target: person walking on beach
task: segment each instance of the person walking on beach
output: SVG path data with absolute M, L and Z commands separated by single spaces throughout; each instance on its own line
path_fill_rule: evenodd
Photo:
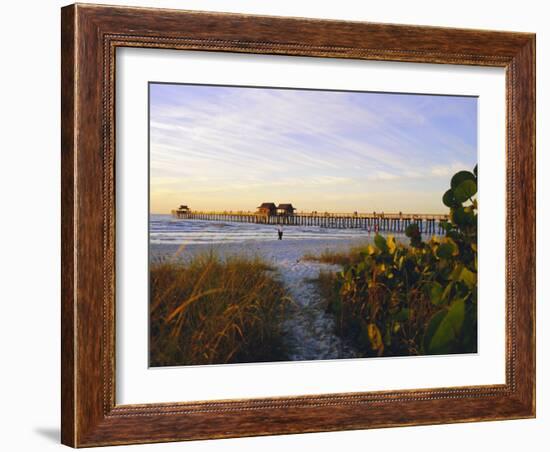
M 281 225 L 279 225 L 277 230 L 278 236 L 278 240 L 282 240 L 283 234 L 283 229 Z

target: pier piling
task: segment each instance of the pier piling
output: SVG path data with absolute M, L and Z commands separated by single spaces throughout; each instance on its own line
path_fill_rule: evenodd
M 364 213 L 328 213 L 320 214 L 316 212 L 311 213 L 303 212 L 287 215 L 266 215 L 253 212 L 209 212 L 186 210 L 173 210 L 172 215 L 175 219 L 232 222 L 297 226 L 316 226 L 325 228 L 352 229 L 364 229 L 372 231 L 403 233 L 410 224 L 416 223 L 422 233 L 431 234 L 440 234 L 444 231 L 439 223 L 448 219 L 448 215 L 436 214 L 390 214 Z

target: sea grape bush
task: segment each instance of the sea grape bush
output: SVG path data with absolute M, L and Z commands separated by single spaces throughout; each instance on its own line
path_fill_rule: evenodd
M 406 245 L 397 242 L 393 236 L 375 235 L 374 243 L 361 252 L 361 260 L 345 266 L 335 277 L 336 296 L 330 298 L 328 309 L 335 314 L 340 333 L 350 338 L 364 356 L 389 356 L 431 354 L 469 353 L 477 351 L 477 165 L 473 172 L 461 171 L 452 176 L 449 190 L 443 195 L 443 203 L 450 209 L 449 220 L 440 223 L 445 233 L 443 237 L 434 236 L 425 242 L 417 225 L 412 223 L 405 232 L 411 243 Z

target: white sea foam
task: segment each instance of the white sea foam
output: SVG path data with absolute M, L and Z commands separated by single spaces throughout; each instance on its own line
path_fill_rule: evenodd
M 174 219 L 168 215 L 151 215 L 150 222 L 150 244 L 205 244 L 238 243 L 246 241 L 269 241 L 277 238 L 277 225 L 272 225 L 245 223 Z M 364 229 L 341 229 L 325 228 L 314 226 L 284 226 L 284 240 L 299 240 L 320 239 L 324 240 L 339 239 L 351 239 L 368 236 L 368 231 Z

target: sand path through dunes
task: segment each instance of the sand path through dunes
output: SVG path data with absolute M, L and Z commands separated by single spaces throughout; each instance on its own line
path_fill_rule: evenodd
M 304 254 L 309 253 L 316 254 L 327 249 L 341 249 L 350 245 L 348 240 L 339 240 L 327 242 L 320 240 L 303 241 L 295 240 L 276 241 L 252 244 L 248 248 L 248 252 L 257 253 L 273 263 L 292 300 L 291 306 L 287 309 L 283 325 L 285 336 L 285 340 L 290 360 L 294 361 L 351 358 L 356 356 L 353 348 L 335 333 L 335 320 L 332 314 L 326 312 L 326 307 L 313 280 L 317 278 L 321 270 L 339 270 L 338 266 L 309 261 L 303 259 Z
M 350 358 L 356 357 L 353 349 L 335 334 L 335 321 L 332 315 L 326 312 L 324 303 L 320 296 L 314 283 L 309 280 L 316 278 L 322 269 L 329 269 L 338 270 L 338 267 L 301 260 L 293 260 L 286 258 L 277 261 L 277 268 L 293 302 L 287 313 L 284 323 L 285 338 L 291 360 L 308 360 Z

